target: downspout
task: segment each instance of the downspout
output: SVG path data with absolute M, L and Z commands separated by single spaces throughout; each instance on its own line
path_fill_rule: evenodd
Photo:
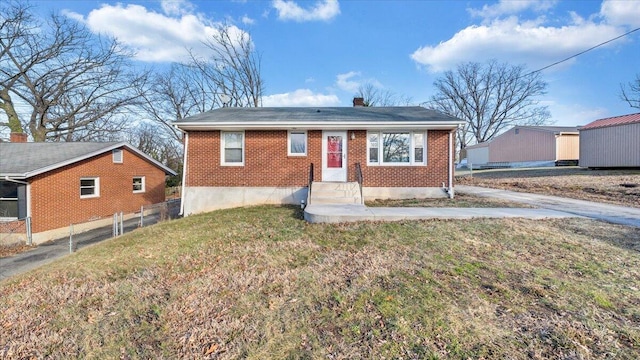
M 183 169 L 182 182 L 181 191 L 180 210 L 179 215 L 184 216 L 185 193 L 186 185 L 187 163 L 188 155 L 187 157 L 188 149 L 188 133 L 183 131 L 178 129 L 183 132 L 184 136 L 184 146 L 183 165 Z
M 454 133 L 452 130 L 449 134 L 449 159 L 448 163 L 449 169 L 449 181 L 448 190 L 449 198 L 451 199 L 455 198 L 454 197 L 453 178 L 454 174 L 453 172 L 454 154 L 453 135 Z

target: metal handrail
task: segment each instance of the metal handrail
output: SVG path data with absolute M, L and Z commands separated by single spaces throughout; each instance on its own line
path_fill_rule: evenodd
M 309 205 L 310 199 L 311 197 L 312 185 L 314 178 L 314 164 L 312 163 L 310 163 L 309 170 L 308 188 L 307 201 L 307 205 Z
M 356 179 L 359 185 L 360 192 L 361 198 L 361 202 L 364 203 L 363 192 L 363 176 L 361 166 L 359 162 L 358 162 L 356 163 L 355 164 L 355 171 Z

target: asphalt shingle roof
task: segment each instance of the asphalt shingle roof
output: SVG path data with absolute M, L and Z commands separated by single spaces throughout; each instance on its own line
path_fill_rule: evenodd
M 199 114 L 174 122 L 178 126 L 184 123 L 214 123 L 237 122 L 262 122 L 266 123 L 291 122 L 346 122 L 369 121 L 373 122 L 426 121 L 440 122 L 445 121 L 459 121 L 459 119 L 452 117 L 438 111 L 432 110 L 417 106 L 408 107 L 251 107 L 243 108 L 233 107 L 221 108 Z
M 54 168 L 78 161 L 88 157 L 102 153 L 111 149 L 126 146 L 126 143 L 118 142 L 62 142 L 40 143 L 28 142 L 26 143 L 0 143 L 0 176 L 23 176 L 32 173 L 37 173 L 44 169 Z M 173 171 L 156 162 L 147 156 L 149 160 L 165 170 Z M 130 148 L 135 151 L 140 152 L 136 148 Z M 142 153 L 139 154 L 146 156 Z

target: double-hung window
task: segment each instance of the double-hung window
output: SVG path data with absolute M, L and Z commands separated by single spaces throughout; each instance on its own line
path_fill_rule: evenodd
M 100 185 L 98 177 L 85 177 L 80 179 L 80 197 L 83 198 L 99 197 L 100 193 Z
M 135 176 L 137 177 L 133 177 L 133 193 L 144 193 L 145 191 L 145 177 L 143 176 Z
M 221 132 L 221 165 L 240 166 L 244 166 L 244 132 Z
M 422 131 L 382 131 L 380 132 L 368 132 L 367 146 L 368 150 L 368 165 L 426 165 L 426 132 Z
M 288 132 L 288 156 L 307 156 L 307 131 L 292 131 L 294 130 Z
M 16 219 L 19 217 L 18 210 L 18 184 L 13 182 L 5 181 L 0 181 L 0 219 Z

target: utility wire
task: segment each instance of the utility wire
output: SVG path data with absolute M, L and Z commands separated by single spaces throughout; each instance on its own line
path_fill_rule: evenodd
M 571 59 L 579 56 L 597 48 L 624 37 L 629 35 L 636 31 L 640 30 L 640 27 L 638 27 L 614 38 L 608 40 L 598 44 L 578 53 L 559 61 L 553 63 L 537 70 L 531 72 L 523 76 L 527 76 L 539 72 L 543 71 L 554 66 L 558 65 Z
M 572 59 L 600 47 L 624 37 L 625 37 L 635 32 L 640 30 L 640 27 L 638 27 L 618 36 L 605 41 L 600 43 L 580 52 L 570 56 L 562 60 L 557 61 L 551 64 L 530 72 L 515 79 L 517 80 L 524 77 L 526 77 L 538 73 Z M 426 104 L 438 101 L 450 99 L 450 97 L 444 97 L 430 100 L 421 103 Z M 470 95 L 472 93 L 466 93 L 462 96 Z

